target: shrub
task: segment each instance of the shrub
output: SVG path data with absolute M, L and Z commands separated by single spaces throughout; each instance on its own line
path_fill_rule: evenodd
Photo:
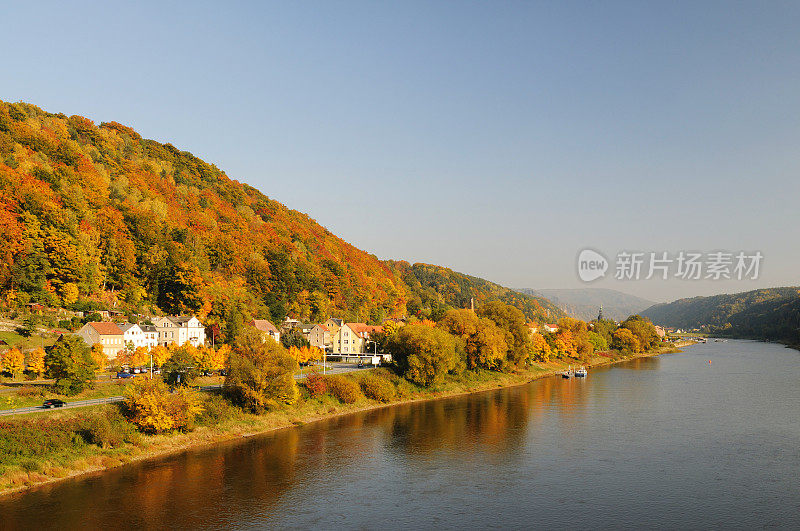
M 309 392 L 311 397 L 318 397 L 323 395 L 328 392 L 328 388 L 325 379 L 321 375 L 317 374 L 312 374 L 306 378 L 305 385 Z
M 361 380 L 361 387 L 365 396 L 374 400 L 382 402 L 389 402 L 396 397 L 396 390 L 391 381 L 379 375 L 371 374 Z
M 204 410 L 197 418 L 198 425 L 210 426 L 219 424 L 227 420 L 238 418 L 242 416 L 242 410 L 233 405 L 222 396 L 218 394 L 212 394 L 207 396 L 203 404 Z
M 39 397 L 43 397 L 47 392 L 47 388 L 43 386 L 24 386 L 17 389 L 16 393 L 17 397 L 22 398 Z
M 188 390 L 182 387 L 171 393 L 165 384 L 158 380 L 138 379 L 127 389 L 124 410 L 127 417 L 142 431 L 146 433 L 161 433 L 176 430 L 185 430 L 191 428 L 195 417 L 203 410 L 196 392 Z
M 361 395 L 360 389 L 357 383 L 350 379 L 340 376 L 329 376 L 324 378 L 325 383 L 329 392 L 342 403 L 349 404 L 355 403 Z
M 135 427 L 126 421 L 119 408 L 113 407 L 99 409 L 83 420 L 83 426 L 77 431 L 87 443 L 94 444 L 103 448 L 113 448 L 121 446 L 124 442 L 134 442 L 138 439 Z

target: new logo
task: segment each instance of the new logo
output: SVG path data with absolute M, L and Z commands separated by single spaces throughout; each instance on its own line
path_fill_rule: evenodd
M 590 282 L 598 279 L 604 276 L 609 266 L 608 260 L 601 254 L 591 249 L 583 249 L 578 256 L 578 274 L 580 279 L 585 282 Z

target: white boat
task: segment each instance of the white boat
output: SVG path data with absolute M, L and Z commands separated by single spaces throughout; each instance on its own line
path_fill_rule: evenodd
M 588 373 L 584 366 L 579 367 L 581 368 L 575 370 L 574 372 L 574 376 L 577 377 L 586 377 Z

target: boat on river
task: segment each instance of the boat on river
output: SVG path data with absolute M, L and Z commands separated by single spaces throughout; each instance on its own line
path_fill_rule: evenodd
M 577 377 L 586 377 L 588 373 L 585 367 L 581 366 L 580 368 L 575 370 L 574 372 L 574 376 Z

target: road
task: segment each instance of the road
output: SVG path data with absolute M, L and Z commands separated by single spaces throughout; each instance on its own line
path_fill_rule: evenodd
M 58 408 L 45 408 L 42 406 L 33 406 L 17 408 L 6 410 L 0 410 L 0 416 L 5 416 L 27 414 L 49 412 L 65 409 L 93 406 L 123 401 L 125 400 L 125 396 L 112 396 L 114 397 L 101 398 L 68 402 L 63 406 Z M 329 363 L 325 373 L 327 375 L 342 374 L 366 369 L 351 364 L 343 363 Z M 218 384 L 216 385 L 200 386 L 195 389 L 204 392 L 208 392 L 220 389 L 222 385 Z M 299 380 L 309 375 L 307 370 L 300 374 L 295 374 L 295 378 Z

